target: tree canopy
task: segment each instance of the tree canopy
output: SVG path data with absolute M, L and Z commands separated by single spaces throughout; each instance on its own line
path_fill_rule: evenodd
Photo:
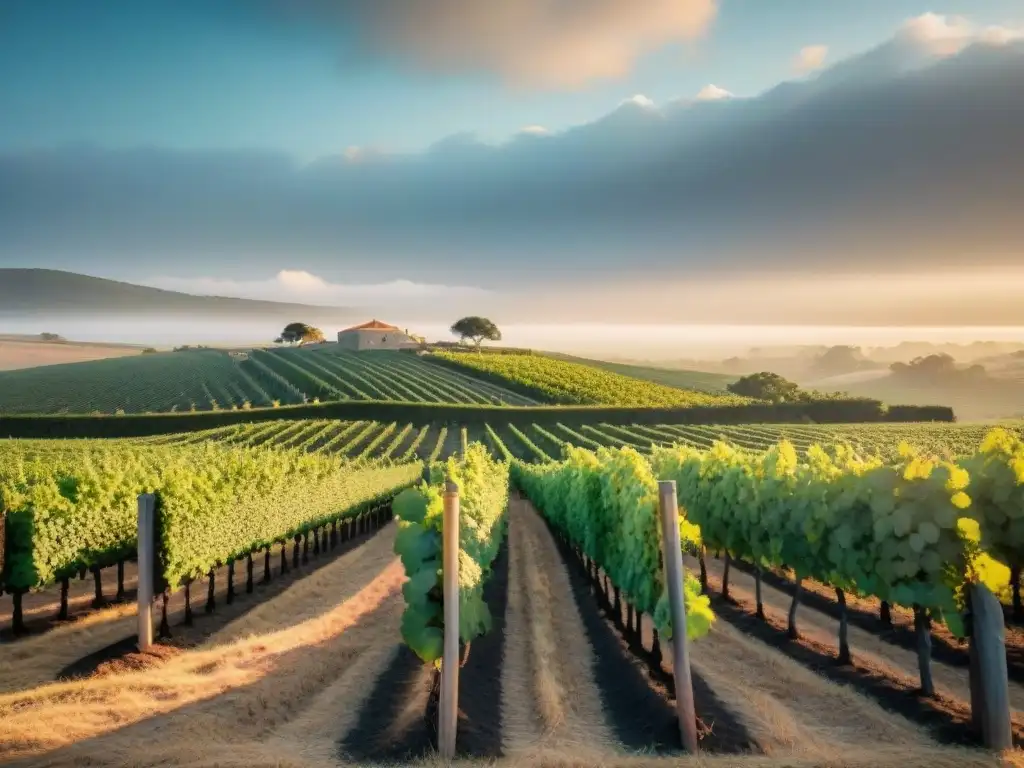
M 728 391 L 738 395 L 779 403 L 790 402 L 807 402 L 825 400 L 841 401 L 851 399 L 850 395 L 844 391 L 826 392 L 801 388 L 798 384 L 772 372 L 760 372 L 742 377 L 728 386 Z
M 483 340 L 500 341 L 502 337 L 499 328 L 489 319 L 470 315 L 459 320 L 452 325 L 450 330 L 455 335 L 459 336 L 462 340 L 471 339 L 478 348 Z
M 916 357 L 908 363 L 896 362 L 889 367 L 893 375 L 907 379 L 926 380 L 935 383 L 954 382 L 987 377 L 987 372 L 984 366 L 977 364 L 961 368 L 952 356 L 947 354 L 934 354 L 926 356 Z
M 837 345 L 831 347 L 813 361 L 812 370 L 815 374 L 823 377 L 836 376 L 854 372 L 874 367 L 871 362 L 866 359 L 860 348 L 846 345 Z
M 727 389 L 731 392 L 738 395 L 777 402 L 792 402 L 801 400 L 803 395 L 797 384 L 771 372 L 760 372 L 745 376 L 728 385 Z
M 274 343 L 304 344 L 302 343 L 321 343 L 325 341 L 324 333 L 319 329 L 305 323 L 298 322 L 294 322 L 287 325 L 278 339 Z

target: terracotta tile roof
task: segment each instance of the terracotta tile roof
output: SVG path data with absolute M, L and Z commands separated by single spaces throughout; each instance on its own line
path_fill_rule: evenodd
M 401 330 L 397 327 L 374 319 L 368 322 L 345 329 L 342 332 L 366 330 L 393 331 L 399 331 Z

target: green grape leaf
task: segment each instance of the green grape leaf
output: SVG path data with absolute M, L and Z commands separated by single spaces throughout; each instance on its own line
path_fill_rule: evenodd
M 396 515 L 401 519 L 410 523 L 423 524 L 426 519 L 428 507 L 428 500 L 424 494 L 418 490 L 410 488 L 405 490 L 394 499 L 392 507 Z
M 400 557 L 407 574 L 413 574 L 419 571 L 427 561 L 437 561 L 441 550 L 440 536 L 436 532 L 428 530 L 418 523 L 410 523 L 400 522 L 395 538 L 394 551 Z

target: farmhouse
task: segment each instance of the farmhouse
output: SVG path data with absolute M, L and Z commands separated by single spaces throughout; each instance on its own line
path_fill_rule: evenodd
M 399 349 L 419 346 L 417 341 L 404 331 L 395 326 L 374 319 L 366 323 L 348 328 L 338 333 L 338 343 L 341 348 L 351 350 L 394 349 Z

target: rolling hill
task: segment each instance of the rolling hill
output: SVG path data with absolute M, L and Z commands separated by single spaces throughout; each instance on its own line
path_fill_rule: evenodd
M 974 421 L 993 419 L 1016 418 L 1024 416 L 1024 386 L 1021 381 L 1008 378 L 989 377 L 969 385 L 938 382 L 925 382 L 911 383 L 890 374 L 869 380 L 832 387 L 836 391 L 842 391 L 854 396 L 875 398 L 887 403 L 904 403 L 914 405 L 923 405 L 931 403 L 941 403 L 952 406 L 959 420 Z
M 237 351 L 198 349 L 0 372 L 0 413 L 158 413 L 261 408 L 321 401 L 379 400 L 430 403 L 532 405 L 538 400 L 425 361 L 414 355 L 397 352 L 352 353 L 338 350 L 335 344 L 309 348 Z
M 0 317 L 43 318 L 83 315 L 150 317 L 162 316 L 221 317 L 293 320 L 297 317 L 320 323 L 347 323 L 358 318 L 352 309 L 213 296 L 199 296 L 57 270 L 40 269 L 0 268 Z
M 739 377 L 735 375 L 683 369 L 674 369 L 663 367 L 611 362 L 556 353 L 547 353 L 555 358 L 599 368 L 614 373 L 651 382 L 665 386 L 711 393 L 722 393 L 727 391 L 727 386 Z

